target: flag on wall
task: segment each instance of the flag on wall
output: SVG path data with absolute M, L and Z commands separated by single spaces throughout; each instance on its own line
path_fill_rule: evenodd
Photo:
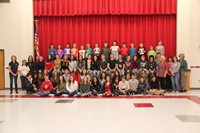
M 35 24 L 34 28 L 35 26 L 34 33 L 34 46 L 36 55 L 35 58 L 36 56 L 36 61 L 38 61 L 40 56 L 39 49 L 39 43 L 38 30 L 38 20 L 34 20 L 34 26 Z

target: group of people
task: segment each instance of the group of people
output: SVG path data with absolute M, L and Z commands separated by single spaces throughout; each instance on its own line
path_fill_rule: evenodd
M 184 93 L 186 90 L 186 82 L 187 62 L 183 53 L 179 54 L 179 58 L 175 56 L 169 56 L 167 62 L 165 56 L 165 48 L 162 44 L 162 41 L 159 41 L 155 49 L 151 45 L 149 51 L 145 50 L 143 43 L 140 43 L 138 49 L 135 48 L 134 43 L 131 43 L 129 49 L 124 41 L 121 48 L 117 45 L 117 41 L 114 41 L 111 47 L 105 42 L 101 49 L 97 43 L 93 49 L 92 49 L 89 43 L 85 49 L 83 44 L 81 45 L 79 50 L 75 42 L 72 47 L 67 43 L 65 48 L 63 50 L 59 44 L 55 50 L 55 46 L 51 44 L 48 50 L 48 57 L 45 61 L 41 55 L 39 59 L 36 63 L 32 55 L 29 56 L 27 61 L 23 60 L 21 66 L 17 61 L 17 57 L 13 55 L 9 64 L 10 88 L 10 94 L 13 94 L 13 79 L 14 81 L 16 94 L 18 91 L 18 87 L 17 83 L 18 75 L 20 75 L 22 92 L 23 91 L 29 95 L 35 93 L 41 96 L 84 96 L 89 96 L 93 95 L 96 96 L 100 95 L 107 96 L 130 95 L 137 94 L 164 95 L 165 92 L 172 91 L 175 93 L 179 91 Z

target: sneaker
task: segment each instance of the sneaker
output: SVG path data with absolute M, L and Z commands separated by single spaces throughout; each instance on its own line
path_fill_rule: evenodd
M 16 94 L 18 94 L 18 91 L 16 91 Z
M 12 94 L 12 91 L 9 93 Z

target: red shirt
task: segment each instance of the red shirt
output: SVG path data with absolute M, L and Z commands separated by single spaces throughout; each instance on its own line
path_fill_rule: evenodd
M 171 71 L 169 70 L 171 66 L 172 63 L 170 62 L 168 62 L 168 73 L 171 74 Z
M 50 80 L 48 81 L 43 81 L 41 85 L 40 90 L 42 92 L 50 92 L 53 88 L 52 82 Z
M 126 47 L 122 47 L 120 50 L 121 55 L 123 56 L 127 56 L 128 54 L 128 48 Z
M 80 84 L 81 78 L 79 73 L 77 76 L 76 76 L 74 72 L 73 73 L 72 71 L 71 76 L 73 76 L 75 81 L 77 81 L 80 86 Z
M 45 69 L 50 70 L 52 70 L 54 67 L 54 62 L 53 61 L 49 62 L 46 62 L 45 60 Z
M 158 77 L 164 77 L 165 73 L 168 69 L 168 66 L 166 62 L 162 62 L 164 63 L 160 62 L 158 65 Z
M 110 84 L 105 83 L 107 84 L 105 84 L 105 89 L 106 93 L 111 93 L 110 88 Z

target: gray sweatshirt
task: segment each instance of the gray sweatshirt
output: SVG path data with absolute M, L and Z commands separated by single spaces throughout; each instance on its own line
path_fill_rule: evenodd
M 170 69 L 171 72 L 175 74 L 175 73 L 179 73 L 180 65 L 180 63 L 178 62 L 174 63 L 172 63 Z

